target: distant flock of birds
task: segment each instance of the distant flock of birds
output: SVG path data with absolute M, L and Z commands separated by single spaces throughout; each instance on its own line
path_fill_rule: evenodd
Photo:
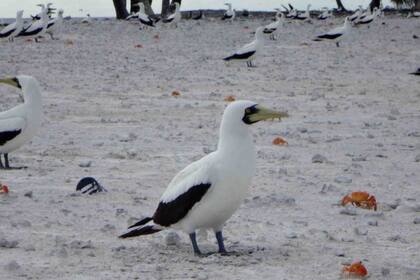
M 3 28 L 0 32 L 0 38 L 4 38 L 12 42 L 13 42 L 15 38 L 21 37 L 29 39 L 33 38 L 37 43 L 39 38 L 41 38 L 46 34 L 50 35 L 51 39 L 58 39 L 54 37 L 54 35 L 60 33 L 63 22 L 63 9 L 58 10 L 58 15 L 54 18 L 52 18 L 52 14 L 54 13 L 55 9 L 51 7 L 52 3 L 48 3 L 46 6 L 43 4 L 38 4 L 41 8 L 41 12 L 35 16 L 31 16 L 33 21 L 26 26 L 24 26 L 23 14 L 23 10 L 17 11 L 16 17 L 16 21 L 10 24 Z

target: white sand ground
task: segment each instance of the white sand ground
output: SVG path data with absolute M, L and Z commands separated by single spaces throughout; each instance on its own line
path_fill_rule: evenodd
M 257 68 L 248 69 L 242 64 L 226 67 L 221 59 L 252 38 L 251 31 L 268 20 L 238 21 L 231 25 L 218 22 L 184 22 L 178 30 L 160 28 L 149 32 L 139 31 L 137 24 L 110 20 L 86 25 L 66 21 L 62 41 L 47 40 L 39 44 L 18 40 L 12 44 L 3 41 L 0 45 L 0 77 L 21 73 L 35 76 L 42 84 L 45 114 L 42 129 L 32 142 L 11 155 L 13 165 L 28 165 L 26 170 L 0 172 L 0 180 L 11 187 L 10 196 L 0 196 L 0 279 L 338 279 L 342 265 L 358 259 L 363 261 L 373 279 L 420 279 L 420 225 L 413 222 L 420 217 L 420 162 L 415 162 L 420 153 L 420 78 L 406 74 L 420 66 L 420 39 L 412 39 L 413 34 L 420 36 L 420 20 L 391 17 L 383 21 L 387 24 L 355 29 L 350 40 L 337 49 L 333 43 L 319 43 L 309 40 L 316 34 L 331 27 L 319 23 L 303 25 L 289 24 L 282 30 L 278 41 L 266 41 L 264 52 L 256 62 Z M 186 234 L 179 233 L 181 240 L 174 246 L 165 245 L 165 233 L 129 240 L 117 239 L 133 218 L 152 214 L 161 194 L 172 177 L 186 165 L 215 149 L 218 138 L 218 128 L 227 95 L 253 100 L 270 107 L 288 110 L 291 117 L 282 122 L 259 123 L 252 128 L 258 152 L 257 171 L 248 199 L 228 222 L 224 231 L 227 248 L 239 252 L 238 256 L 223 257 L 216 254 L 206 258 L 194 257 Z M 359 189 L 375 195 L 379 205 L 378 212 L 337 205 L 343 195 Z M 73 195 L 79 178 L 93 175 L 108 189 L 109 193 L 92 196 Z M 18 103 L 16 91 L 1 85 L 1 110 Z M 217 247 L 212 234 L 200 241 L 203 251 L 215 251 Z M 271 141 L 279 135 L 289 142 L 289 146 L 272 146 Z M 327 157 L 325 163 L 312 163 L 312 157 L 317 154 Z M 181 97 L 170 96 L 173 90 L 180 91 Z

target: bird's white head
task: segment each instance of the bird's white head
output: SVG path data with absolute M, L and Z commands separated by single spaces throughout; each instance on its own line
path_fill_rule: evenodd
M 64 12 L 63 9 L 59 9 L 58 13 L 61 17 L 62 16 Z
M 17 18 L 22 18 L 23 17 L 23 13 L 24 11 L 23 10 L 19 10 L 18 12 L 17 10 Z
M 23 75 L 19 75 L 13 78 L 0 79 L 0 83 L 4 83 L 22 90 L 21 93 L 23 94 L 24 100 L 28 100 L 37 99 L 40 97 L 33 95 L 40 95 L 40 91 L 38 82 L 37 81 L 34 77 L 30 76 Z
M 236 141 L 245 140 L 250 138 L 249 129 L 250 125 L 254 124 L 260 121 L 271 119 L 279 119 L 288 117 L 288 113 L 268 109 L 251 101 L 242 100 L 240 101 L 234 101 L 227 106 L 223 114 L 222 122 L 220 128 L 219 148 L 222 148 L 230 143 L 234 143 Z

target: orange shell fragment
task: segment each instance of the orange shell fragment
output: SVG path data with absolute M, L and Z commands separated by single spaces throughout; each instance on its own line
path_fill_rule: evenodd
M 224 101 L 228 102 L 232 102 L 235 101 L 235 97 L 232 95 L 228 95 L 230 96 L 226 96 L 224 99 Z
M 280 137 L 278 137 L 276 138 L 272 141 L 273 146 L 274 145 L 287 145 L 288 143 L 287 141 Z
M 135 48 L 143 48 L 143 45 L 141 44 L 137 44 L 136 43 Z
M 363 278 L 368 275 L 368 272 L 366 268 L 362 263 L 361 261 L 357 261 L 359 262 L 355 262 L 349 266 L 345 266 L 342 270 L 343 275 L 355 278 Z
M 180 96 L 181 95 L 180 92 L 175 90 L 176 91 L 174 91 L 170 94 L 173 96 Z

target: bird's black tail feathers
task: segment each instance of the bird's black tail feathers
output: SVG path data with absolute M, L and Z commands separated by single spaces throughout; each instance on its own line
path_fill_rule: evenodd
M 146 224 L 153 220 L 152 219 L 151 217 L 146 217 L 128 228 L 129 229 L 133 229 L 126 233 L 119 236 L 119 238 L 127 238 L 139 236 L 143 235 L 147 235 L 155 233 L 161 231 L 162 229 L 152 223 L 153 224 L 149 225 Z

